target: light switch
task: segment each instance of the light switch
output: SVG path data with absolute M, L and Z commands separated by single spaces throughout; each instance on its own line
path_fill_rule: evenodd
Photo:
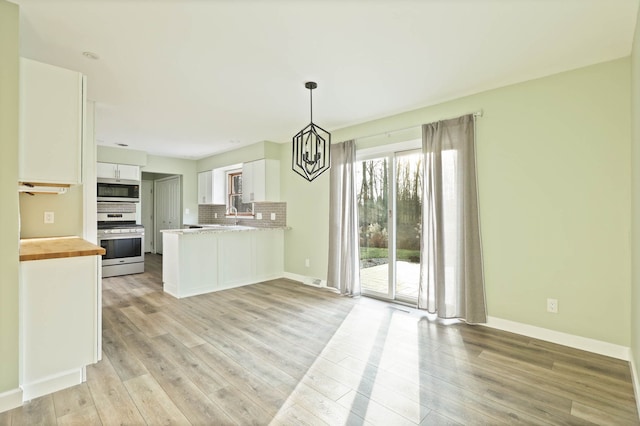
M 262 220 L 262 213 L 258 212 L 260 213 L 256 213 L 256 219 L 258 220 Z

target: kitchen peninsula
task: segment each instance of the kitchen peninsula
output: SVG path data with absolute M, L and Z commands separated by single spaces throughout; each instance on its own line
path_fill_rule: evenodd
M 282 277 L 284 273 L 284 235 L 285 227 L 256 227 L 232 225 L 205 225 L 201 228 L 172 230 L 163 230 L 163 277 L 164 291 L 178 298 L 192 296 L 247 285 Z

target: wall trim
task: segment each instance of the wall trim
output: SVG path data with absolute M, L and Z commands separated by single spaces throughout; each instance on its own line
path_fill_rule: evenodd
M 284 272 L 283 277 L 307 285 L 320 288 L 327 288 L 327 281 L 325 280 L 315 278 L 301 275 L 288 272 Z
M 626 361 L 630 361 L 630 348 L 623 346 L 611 343 L 543 328 L 531 325 L 489 316 L 486 324 L 481 325 L 530 337 L 598 354 L 620 359 Z
M 82 383 L 83 375 L 83 368 L 80 368 L 45 377 L 35 382 L 22 385 L 23 391 L 23 400 L 26 401 L 77 385 Z
M 631 369 L 632 381 L 634 392 L 635 399 L 638 412 L 640 414 L 640 399 L 639 401 L 640 393 L 640 380 L 638 376 L 638 371 L 636 367 L 635 360 L 632 349 L 630 352 L 630 361 Z
M 586 351 L 631 362 L 633 378 L 634 388 L 636 395 L 640 395 L 640 378 L 637 374 L 631 355 L 631 349 L 628 347 L 593 339 L 526 324 L 489 316 L 486 324 L 478 324 L 480 325 L 526 336 Z M 284 278 L 299 282 L 303 284 L 319 288 L 335 289 L 327 286 L 326 280 L 319 280 L 314 278 L 288 272 L 284 272 Z M 640 400 L 636 398 L 639 407 L 638 411 L 640 412 Z M 317 280 L 321 283 L 316 284 Z
M 17 388 L 12 390 L 0 393 L 0 413 L 19 407 L 23 404 L 23 393 L 21 388 Z

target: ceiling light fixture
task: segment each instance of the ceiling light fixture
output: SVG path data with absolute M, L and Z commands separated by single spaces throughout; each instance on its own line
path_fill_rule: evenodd
M 310 124 L 296 134 L 293 138 L 292 165 L 292 169 L 310 182 L 330 168 L 331 162 L 330 156 L 331 134 L 325 130 L 313 123 L 313 111 L 312 90 L 318 87 L 315 82 L 306 82 L 305 86 L 310 92 Z

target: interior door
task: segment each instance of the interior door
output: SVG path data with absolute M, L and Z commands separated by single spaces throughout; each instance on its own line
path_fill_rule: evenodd
M 413 303 L 417 302 L 420 261 L 420 235 L 422 204 L 422 156 L 420 150 L 410 150 L 389 153 L 364 159 L 358 162 L 357 172 L 360 254 L 360 270 L 362 290 L 364 294 L 391 300 L 397 300 Z
M 155 245 L 155 250 L 157 254 L 162 254 L 162 234 L 160 231 L 167 229 L 180 229 L 182 225 L 182 214 L 181 177 L 177 175 L 168 178 L 160 179 L 155 181 Z

